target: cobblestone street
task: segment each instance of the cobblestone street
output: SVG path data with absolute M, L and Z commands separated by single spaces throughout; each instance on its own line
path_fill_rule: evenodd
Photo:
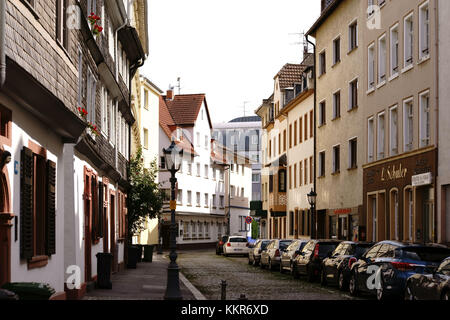
M 337 288 L 321 287 L 319 283 L 308 283 L 304 277 L 299 280 L 294 279 L 288 274 L 281 274 L 277 271 L 262 270 L 258 267 L 248 265 L 248 258 L 240 256 L 232 257 L 216 256 L 214 249 L 209 250 L 195 251 L 188 251 L 180 252 L 178 258 L 178 263 L 182 272 L 186 277 L 207 299 L 214 300 L 219 300 L 221 297 L 221 280 L 227 280 L 227 300 L 235 300 L 239 298 L 241 294 L 245 294 L 249 300 L 344 300 L 355 299 L 347 292 L 340 292 Z

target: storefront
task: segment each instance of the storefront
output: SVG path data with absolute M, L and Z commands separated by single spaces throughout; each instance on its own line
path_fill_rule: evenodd
M 361 211 L 361 207 L 355 207 L 351 208 L 344 208 L 324 210 L 324 212 L 318 211 L 318 226 L 323 225 L 320 222 L 320 218 L 324 216 L 326 217 L 325 226 L 325 231 L 327 239 L 333 239 L 359 241 L 359 235 L 360 231 L 359 226 L 359 218 Z
M 375 163 L 364 168 L 364 211 L 362 224 L 367 228 L 367 241 L 397 240 L 411 242 L 437 242 L 436 231 L 437 223 L 435 199 L 436 191 L 435 187 L 436 179 L 436 161 L 437 149 L 429 148 L 411 154 L 403 155 L 387 161 Z

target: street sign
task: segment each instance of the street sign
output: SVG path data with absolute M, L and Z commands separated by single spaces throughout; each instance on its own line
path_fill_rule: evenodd
M 251 224 L 253 222 L 253 218 L 250 216 L 248 216 L 248 218 L 247 216 L 245 220 L 247 224 Z
M 412 177 L 412 186 L 421 186 L 428 185 L 432 184 L 432 173 L 426 173 L 424 174 L 416 175 Z

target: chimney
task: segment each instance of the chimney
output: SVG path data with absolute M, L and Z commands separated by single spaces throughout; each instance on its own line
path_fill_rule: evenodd
M 167 100 L 171 100 L 169 101 L 173 100 L 174 96 L 174 94 L 173 89 L 169 89 L 168 91 L 167 89 L 167 95 L 166 93 L 167 99 Z

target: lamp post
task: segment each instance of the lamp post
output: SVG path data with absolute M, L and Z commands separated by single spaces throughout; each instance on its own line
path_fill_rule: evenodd
M 311 238 L 314 239 L 316 238 L 316 231 L 315 210 L 316 203 L 317 197 L 317 193 L 313 190 L 315 189 L 311 189 L 311 192 L 307 195 L 309 204 L 310 204 L 311 208 L 311 217 L 312 215 L 311 222 Z
M 168 149 L 163 149 L 165 159 L 168 170 L 171 174 L 170 182 L 171 184 L 171 198 L 170 205 L 171 215 L 170 238 L 170 263 L 168 267 L 168 273 L 166 291 L 164 298 L 166 300 L 182 300 L 179 282 L 179 268 L 176 262 L 177 257 L 176 248 L 177 225 L 175 219 L 176 202 L 175 195 L 175 188 L 177 180 L 175 175 L 180 169 L 183 156 L 183 150 L 176 146 L 175 141 L 173 141 Z

